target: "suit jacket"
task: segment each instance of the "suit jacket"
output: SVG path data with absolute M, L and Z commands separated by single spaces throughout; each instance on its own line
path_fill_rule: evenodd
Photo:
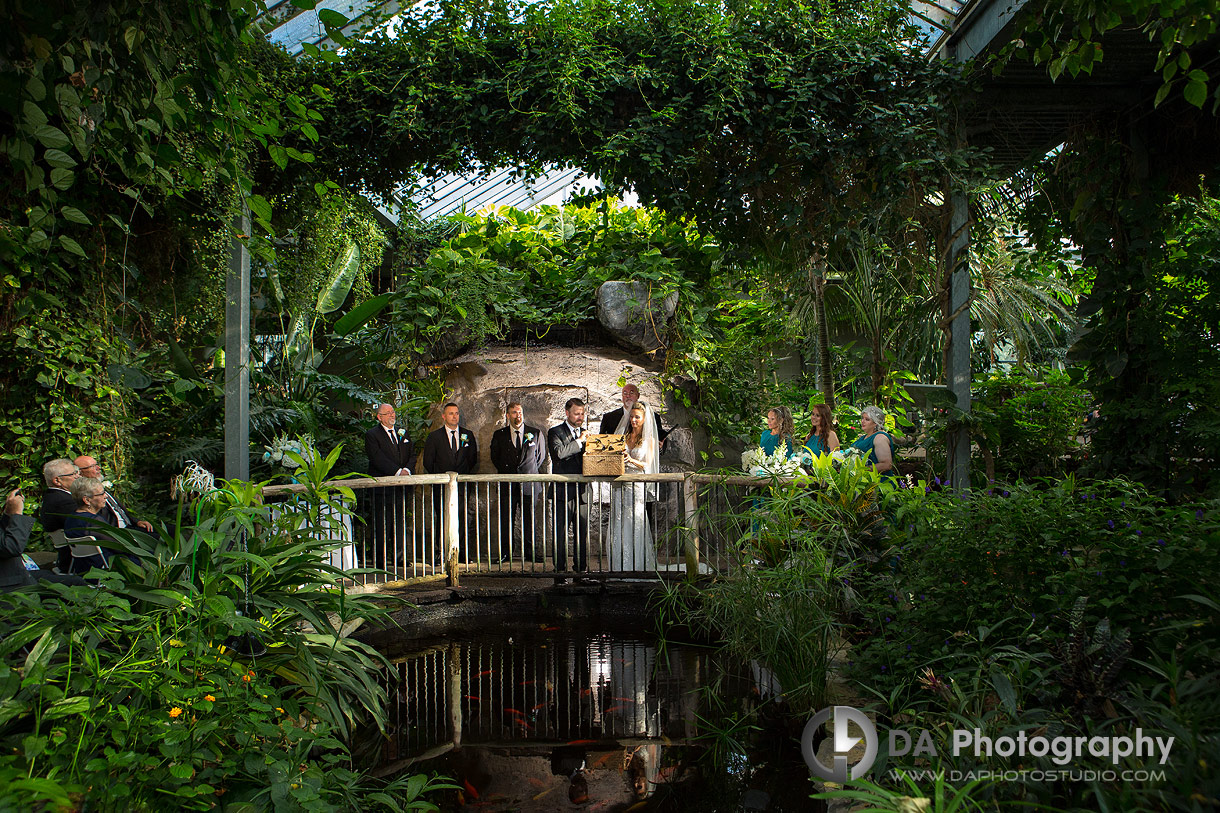
M 25 549 L 34 520 L 33 516 L 0 514 L 0 591 L 8 590 L 34 583 L 35 579 L 25 567 L 22 556 Z
M 403 434 L 397 443 L 391 441 L 384 427 L 379 422 L 367 431 L 365 437 L 365 448 L 369 463 L 369 474 L 375 477 L 395 476 L 400 468 L 406 468 L 414 473 L 415 465 L 415 452 L 409 435 Z
M 624 415 L 624 409 L 620 407 L 603 415 L 600 426 L 600 434 L 614 434 Z M 656 424 L 658 442 L 663 442 L 669 433 L 663 428 L 660 416 L 656 411 L 652 411 Z
M 108 494 L 106 505 L 98 512 L 98 516 L 116 527 L 123 527 L 134 528 L 139 519 L 132 515 L 120 501 L 112 495 Z M 119 522 L 120 514 L 123 520 L 122 524 Z
M 64 518 L 76 513 L 77 507 L 76 502 L 67 491 L 58 488 L 50 487 L 44 493 L 39 512 L 38 520 L 47 533 L 64 529 Z
M 429 473 L 454 472 L 461 474 L 471 474 L 476 470 L 478 463 L 477 443 L 473 433 L 466 427 L 458 425 L 459 448 L 455 454 L 451 449 L 446 428 L 442 425 L 440 429 L 435 430 L 428 435 L 425 442 L 422 458 L 423 466 Z
M 584 445 L 573 439 L 566 422 L 550 428 L 547 437 L 547 443 L 551 459 L 552 473 L 559 474 L 583 474 L 583 463 Z
M 490 451 L 491 461 L 499 474 L 534 474 L 539 472 L 547 457 L 546 445 L 538 428 L 526 424 L 522 427 L 524 434 L 522 449 L 518 450 L 513 444 L 510 427 L 506 426 L 495 431 L 491 437 Z

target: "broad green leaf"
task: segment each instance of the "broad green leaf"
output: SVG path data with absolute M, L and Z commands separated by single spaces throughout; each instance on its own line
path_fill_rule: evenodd
M 48 149 L 44 154 L 44 158 L 51 167 L 70 169 L 76 165 L 78 162 L 69 155 L 61 150 L 57 149 Z
M 61 699 L 50 705 L 44 714 L 45 718 L 51 719 L 84 713 L 90 708 L 91 702 L 89 696 L 75 696 Z
M 64 132 L 49 124 L 44 124 L 36 128 L 34 135 L 44 147 L 59 148 L 65 147 L 70 144 L 70 140 Z
M 382 294 L 364 301 L 352 309 L 335 323 L 334 330 L 337 336 L 345 336 L 360 328 L 385 308 L 389 303 L 391 294 Z
M 1187 82 L 1183 90 L 1183 98 L 1190 104 L 1201 109 L 1207 97 L 1207 85 L 1203 82 L 1191 80 Z
M 257 217 L 268 222 L 272 216 L 272 209 L 270 204 L 262 195 L 252 195 L 247 198 L 247 203 L 252 213 Z
M 64 219 L 68 221 L 85 225 L 90 225 L 91 221 L 82 211 L 75 207 L 69 206 L 63 206 L 60 211 Z
M 331 313 L 338 309 L 347 298 L 360 267 L 360 254 L 358 246 L 354 243 L 349 243 L 339 253 L 319 294 L 316 306 L 317 312 L 323 314 Z
M 87 254 L 77 241 L 65 235 L 60 235 L 58 238 L 60 244 L 64 249 L 83 258 L 88 258 Z

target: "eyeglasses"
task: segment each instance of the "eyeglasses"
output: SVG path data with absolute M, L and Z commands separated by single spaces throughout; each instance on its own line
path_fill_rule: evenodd
M 88 495 L 91 498 L 103 497 L 107 495 L 105 491 L 101 492 L 100 492 Z

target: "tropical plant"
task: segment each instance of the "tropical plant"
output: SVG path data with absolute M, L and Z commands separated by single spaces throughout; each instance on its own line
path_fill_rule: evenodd
M 358 721 L 385 726 L 384 657 L 341 632 L 352 621 L 382 617 L 390 607 L 346 590 L 343 573 L 328 563 L 328 551 L 340 544 L 323 520 L 328 513 L 345 511 L 351 494 L 325 483 L 336 452 L 302 463 L 307 485 L 296 502 L 274 508 L 258 504 L 260 485 L 230 481 L 217 488 L 182 491 L 176 523 L 154 535 L 114 530 L 115 543 L 125 551 L 111 571 L 93 571 L 98 587 L 45 585 L 5 595 L 0 677 L 6 697 L 0 717 L 0 775 L 25 777 L 0 789 L 4 805 L 87 804 L 103 809 L 153 810 L 170 800 L 180 809 L 211 809 L 218 800 L 259 810 L 435 809 L 420 797 L 440 786 L 424 777 L 403 777 L 387 785 L 364 778 L 349 756 L 345 741 Z

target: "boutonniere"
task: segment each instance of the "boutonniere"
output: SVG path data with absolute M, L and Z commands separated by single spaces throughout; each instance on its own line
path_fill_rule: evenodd
M 466 433 L 462 433 L 460 436 L 461 445 L 463 446 L 467 445 L 468 441 L 468 436 Z
M 406 435 L 405 430 L 401 428 L 397 428 L 395 431 L 400 440 Z
M 525 437 L 526 441 L 533 441 L 534 437 L 533 433 L 531 433 L 527 432 L 526 434 L 525 432 Z

